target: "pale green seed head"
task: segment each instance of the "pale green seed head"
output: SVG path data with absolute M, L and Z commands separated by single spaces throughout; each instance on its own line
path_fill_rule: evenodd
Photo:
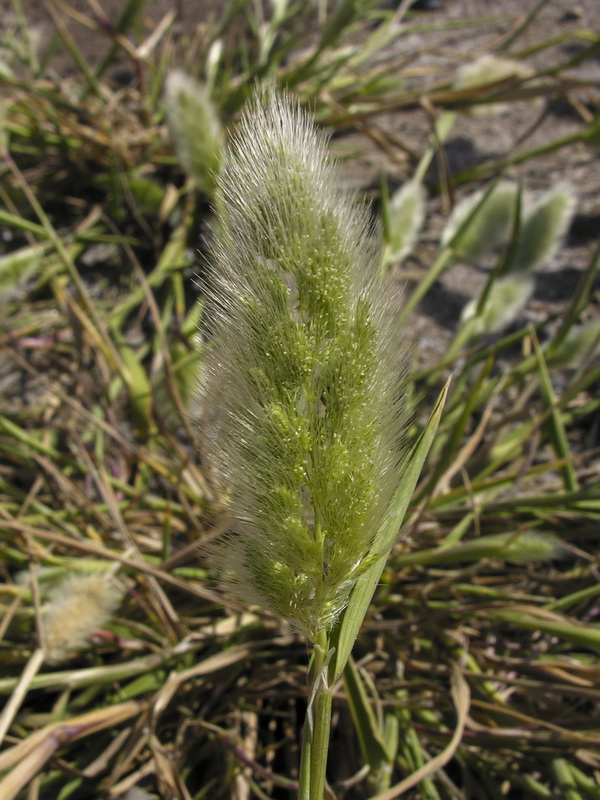
M 39 246 L 32 246 L 19 249 L 1 257 L 0 258 L 0 296 L 3 302 L 9 302 L 15 300 L 24 294 L 29 280 L 41 271 L 43 260 L 43 249 Z
M 512 274 L 495 281 L 481 312 L 473 326 L 472 335 L 491 334 L 500 331 L 514 320 L 527 302 L 533 290 L 533 283 L 530 277 Z M 465 306 L 461 315 L 461 326 L 475 318 L 479 300 L 476 296 Z
M 559 185 L 533 201 L 525 195 L 525 210 L 520 221 L 516 225 L 515 214 L 518 207 L 518 188 L 508 183 L 501 183 L 486 196 L 479 194 L 468 198 L 456 207 L 444 233 L 444 239 L 461 259 L 476 260 L 485 255 L 491 248 L 503 245 L 508 248 L 511 231 L 518 231 L 518 235 L 502 266 L 501 277 L 495 279 L 481 309 L 479 296 L 473 299 L 465 306 L 461 316 L 461 326 L 469 325 L 471 336 L 498 332 L 512 322 L 527 302 L 533 290 L 533 278 L 531 273 L 553 257 L 571 221 L 574 205 L 573 193 L 566 185 Z
M 528 203 L 524 217 L 522 228 L 514 258 L 507 267 L 510 271 L 521 273 L 533 270 L 548 262 L 555 254 L 570 224 L 575 206 L 573 190 L 565 184 L 559 184 L 543 194 L 533 203 Z
M 210 195 L 214 192 L 215 176 L 219 173 L 223 143 L 223 135 L 218 114 L 205 88 L 193 78 L 178 70 L 174 70 L 167 77 L 165 84 L 165 93 L 166 113 L 169 130 L 174 142 L 179 162 L 188 175 L 192 177 L 198 188 Z
M 565 366 L 572 369 L 578 368 L 587 360 L 597 358 L 600 354 L 600 319 L 594 319 L 581 326 L 571 328 L 565 339 L 558 348 L 549 349 L 547 360 L 553 366 Z
M 527 78 L 532 75 L 532 71 L 525 63 L 513 59 L 501 58 L 491 54 L 484 54 L 475 60 L 462 66 L 459 70 L 453 88 L 460 89 L 483 86 L 511 79 L 520 80 Z M 501 114 L 509 108 L 509 103 L 485 103 L 471 107 L 468 112 L 473 116 L 480 117 L 491 115 Z M 539 101 L 535 100 L 533 102 L 537 105 Z
M 256 101 L 243 118 L 226 158 L 218 184 L 213 273 L 210 278 L 207 329 L 212 326 L 213 352 L 208 371 L 208 437 L 225 483 L 230 488 L 234 531 L 215 555 L 227 583 L 238 596 L 279 614 L 312 638 L 332 623 L 343 608 L 354 583 L 371 562 L 367 555 L 387 514 L 391 496 L 399 481 L 400 443 L 404 417 L 400 407 L 402 382 L 396 339 L 390 322 L 389 303 L 376 279 L 376 262 L 368 242 L 366 217 L 340 189 L 323 140 L 295 105 L 270 93 Z
M 486 196 L 481 192 L 477 192 L 462 199 L 455 207 L 448 220 L 442 236 L 442 245 L 446 246 L 451 242 L 457 259 L 476 262 L 498 248 L 506 245 L 509 241 L 514 222 L 518 191 L 517 185 L 506 181 L 500 183 Z
M 69 575 L 53 587 L 43 611 L 44 641 L 47 659 L 50 663 L 64 661 L 72 651 L 83 648 L 94 630 L 106 624 L 121 602 L 122 592 L 106 575 L 84 574 Z
M 389 202 L 388 221 L 384 233 L 384 237 L 387 247 L 386 259 L 388 263 L 396 263 L 401 261 L 412 252 L 422 225 L 425 211 L 425 192 L 421 183 L 414 180 L 405 183 L 392 197 Z

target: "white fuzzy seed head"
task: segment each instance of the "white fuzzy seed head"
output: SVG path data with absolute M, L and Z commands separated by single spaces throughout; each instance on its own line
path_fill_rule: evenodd
M 519 275 L 509 275 L 495 281 L 476 323 L 473 327 L 473 335 L 491 334 L 502 330 L 514 320 L 527 302 L 533 290 L 533 282 L 530 277 Z M 464 325 L 475 317 L 479 298 L 473 298 L 463 309 L 460 322 Z
M 560 183 L 543 194 L 534 203 L 527 199 L 520 237 L 513 261 L 508 266 L 508 270 L 517 273 L 530 272 L 550 261 L 556 253 L 570 225 L 575 207 L 574 191 L 566 184 Z
M 52 589 L 43 612 L 44 640 L 48 662 L 63 662 L 73 650 L 78 650 L 85 646 L 91 633 L 106 624 L 118 606 L 121 600 L 121 592 L 106 576 L 89 574 L 75 574 L 64 579 Z
M 515 214 L 518 195 L 518 185 L 504 181 L 494 187 L 486 197 L 483 192 L 479 191 L 465 197 L 455 206 L 442 234 L 442 246 L 447 246 L 451 241 L 456 258 L 468 261 L 477 262 L 493 251 L 508 244 L 515 222 Z

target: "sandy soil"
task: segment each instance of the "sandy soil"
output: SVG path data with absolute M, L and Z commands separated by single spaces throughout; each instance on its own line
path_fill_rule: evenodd
M 562 308 L 568 302 L 600 238 L 600 153 L 579 143 L 507 169 L 506 177 L 523 180 L 523 187 L 535 197 L 560 182 L 570 184 L 576 196 L 576 212 L 564 246 L 536 277 L 536 289 L 523 315 L 532 323 Z M 596 58 L 568 71 L 568 78 L 592 80 L 597 85 L 593 91 L 574 89 L 566 98 L 530 103 L 514 103 L 499 113 L 483 117 L 460 114 L 445 145 L 445 153 L 452 173 L 542 146 L 580 130 L 583 114 L 591 117 L 600 108 L 600 54 Z M 460 66 L 501 45 L 522 17 L 522 12 L 536 4 L 507 0 L 491 4 L 482 0 L 447 0 L 442 11 L 420 16 L 431 23 L 431 30 L 401 38 L 390 58 L 410 64 L 413 85 L 451 78 Z M 464 305 L 482 286 L 486 277 L 485 265 L 456 265 L 446 272 L 432 288 L 414 316 L 414 332 L 418 342 L 420 363 L 424 365 L 440 361 Z M 565 0 L 550 1 L 536 21 L 520 39 L 516 54 L 553 37 L 566 36 L 563 43 L 535 54 L 529 62 L 538 69 L 546 69 L 568 60 L 584 48 L 583 42 L 575 38 L 575 32 L 584 28 L 600 30 L 600 5 L 594 0 L 574 4 Z M 407 292 L 433 261 L 448 211 L 435 191 L 437 176 L 434 169 L 429 174 L 431 191 L 424 231 L 414 257 L 408 258 L 396 273 Z M 354 186 L 376 190 L 382 168 L 381 152 L 357 133 L 336 142 L 339 152 L 361 152 L 346 168 Z M 375 122 L 395 136 L 409 150 L 421 153 L 431 125 L 424 110 L 393 112 Z M 474 30 L 435 31 L 435 21 L 480 18 L 493 13 L 496 18 Z M 388 162 L 384 165 L 394 187 L 410 176 L 412 167 Z M 597 282 L 595 298 L 585 317 L 600 313 L 600 286 Z M 454 200 L 459 200 L 467 190 L 458 188 Z
M 460 65 L 502 45 L 526 12 L 537 4 L 531 0 L 446 0 L 441 10 L 418 15 L 426 29 L 403 36 L 385 56 L 393 70 L 397 64 L 410 67 L 409 85 L 430 84 L 434 80 L 451 79 Z M 522 179 L 524 187 L 535 195 L 560 182 L 569 182 L 577 196 L 577 210 L 565 246 L 537 278 L 536 291 L 525 312 L 529 321 L 560 308 L 568 301 L 600 235 L 600 153 L 579 144 L 509 169 L 507 176 Z M 600 105 L 600 54 L 569 72 L 569 77 L 595 80 L 594 91 L 574 89 L 567 98 L 544 101 L 542 107 L 526 103 L 514 104 L 498 115 L 475 118 L 461 113 L 444 148 L 452 173 L 538 146 L 579 130 L 582 116 L 594 114 Z M 391 160 L 360 133 L 350 132 L 335 138 L 333 151 L 348 156 L 343 165 L 348 182 L 361 189 L 376 191 L 382 171 L 388 174 L 392 189 L 410 176 L 412 167 L 401 146 L 420 154 L 431 128 L 427 115 L 422 109 L 389 113 L 373 121 L 400 142 L 395 160 Z M 414 332 L 419 344 L 419 361 L 424 364 L 438 360 L 443 354 L 462 307 L 486 279 L 483 265 L 456 265 L 438 280 L 414 317 Z M 600 29 L 600 6 L 597 0 L 551 0 L 517 43 L 516 53 L 554 37 L 565 37 L 559 45 L 534 53 L 530 63 L 539 68 L 549 68 L 574 56 L 588 44 L 577 36 L 577 30 Z M 436 191 L 436 174 L 432 170 L 429 183 L 431 191 L 423 234 L 417 251 L 397 271 L 397 279 L 408 291 L 435 257 L 439 235 L 448 212 Z M 176 10 L 175 30 L 188 34 L 195 26 L 207 24 L 222 7 L 221 0 L 178 1 L 149 0 L 138 35 L 143 38 L 166 13 Z M 62 9 L 57 12 L 92 65 L 101 59 L 111 40 L 89 35 L 78 21 Z M 71 0 L 70 7 L 89 16 L 95 12 L 108 29 L 117 22 L 122 0 Z M 37 0 L 21 0 L 28 19 L 48 34 L 53 29 L 46 5 L 62 6 Z M 53 68 L 64 76 L 75 70 L 67 54 L 53 60 Z M 470 18 L 480 20 L 476 26 L 442 30 L 440 26 L 451 21 L 458 24 Z M 600 311 L 599 288 L 587 316 Z M 0 0 L 0 11 L 4 14 L 10 6 L 10 0 Z M 456 200 L 464 190 L 457 190 Z

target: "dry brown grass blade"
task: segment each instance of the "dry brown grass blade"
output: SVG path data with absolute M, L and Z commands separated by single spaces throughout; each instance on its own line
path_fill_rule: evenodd
M 76 717 L 46 726 L 32 734 L 26 739 L 0 755 L 0 770 L 5 770 L 16 764 L 12 770 L 0 782 L 0 797 L 4 800 L 12 800 L 44 766 L 52 755 L 64 744 L 89 735 L 103 729 L 116 727 L 124 721 L 141 713 L 144 705 L 133 700 L 124 703 L 95 711 Z
M 198 432 L 193 426 L 188 412 L 182 400 L 173 372 L 173 366 L 166 339 L 165 333 L 154 294 L 147 278 L 131 247 L 127 243 L 124 248 L 128 254 L 144 292 L 147 304 L 153 319 L 156 332 L 160 343 L 161 357 L 163 361 L 167 386 L 169 393 L 195 452 L 201 452 L 201 445 Z M 166 430 L 166 434 L 170 444 L 180 456 L 182 464 L 185 464 L 187 469 L 191 470 L 204 498 L 211 503 L 217 503 L 216 493 L 209 481 L 189 458 L 177 440 Z
M 161 744 L 156 735 L 151 735 L 149 745 L 155 767 L 155 773 L 157 777 L 159 788 L 163 797 L 175 797 L 181 800 L 192 800 L 173 760 L 166 748 Z
M 11 695 L 0 716 L 0 744 L 1 744 L 23 700 L 26 695 L 31 681 L 42 665 L 44 658 L 44 652 L 43 648 L 37 648 L 32 654 L 21 674 L 17 683 Z
M 131 732 L 132 728 L 123 728 L 112 740 L 109 744 L 92 763 L 87 766 L 82 771 L 86 778 L 92 778 L 108 770 L 110 764 L 114 757 L 121 752 L 124 745 Z
M 125 542 L 127 542 L 137 562 L 143 564 L 144 560 L 120 513 L 113 490 L 108 480 L 105 468 L 95 466 L 80 439 L 79 442 L 81 455 L 87 464 L 89 473 L 92 477 L 100 494 L 107 506 L 111 517 Z M 154 608 L 161 623 L 161 629 L 170 632 L 168 645 L 182 639 L 188 632 L 183 627 L 171 603 L 158 582 L 156 576 L 150 575 L 148 579 L 151 590 L 148 594 L 149 601 Z
M 298 782 L 290 779 L 281 777 L 258 763 L 245 752 L 243 747 L 235 742 L 229 732 L 218 726 L 203 720 L 200 724 L 204 728 L 216 734 L 223 743 L 235 756 L 240 763 L 248 766 L 255 774 L 260 775 L 273 785 L 281 787 L 290 791 L 298 792 Z M 326 800 L 335 800 L 334 796 L 330 789 L 326 785 L 325 790 L 325 796 Z
M 182 580 L 145 562 L 130 558 L 117 551 L 113 551 L 96 544 L 71 538 L 59 533 L 23 525 L 17 522 L 3 521 L 3 527 L 14 530 L 16 534 L 21 533 L 26 533 L 50 542 L 104 559 L 111 562 L 116 561 L 138 572 L 154 576 L 163 582 L 191 595 L 200 597 L 211 603 L 221 604 L 225 603 L 237 613 L 246 610 L 238 604 L 228 601 L 222 596 L 195 583 Z
M 188 681 L 209 675 L 219 670 L 240 662 L 248 658 L 256 648 L 272 643 L 257 642 L 232 648 L 205 659 L 193 667 L 181 672 L 172 671 L 164 684 L 155 694 L 148 706 L 143 718 L 138 719 L 122 749 L 119 760 L 115 764 L 107 781 L 107 787 L 116 794 L 117 788 L 127 784 L 128 778 L 122 778 L 136 761 L 145 747 L 148 729 L 157 736 L 160 718 L 181 686 Z M 230 633 L 229 627 L 232 619 L 228 618 L 221 627 L 224 634 Z
M 511 659 L 510 666 L 506 671 L 498 672 L 495 660 L 486 654 L 483 658 L 484 662 L 487 658 L 496 669 L 494 673 L 487 672 L 483 673 L 464 669 L 463 674 L 473 681 L 482 682 L 495 681 L 510 686 L 520 686 L 542 691 L 546 690 L 559 695 L 571 695 L 575 697 L 586 697 L 591 700 L 600 700 L 600 689 L 595 688 L 596 682 L 592 687 L 574 685 L 570 683 L 550 682 L 545 678 L 535 679 L 518 677 L 517 671 L 527 672 L 529 665 L 526 660 Z M 448 667 L 443 664 L 435 664 L 417 659 L 410 659 L 409 665 L 421 674 L 430 673 L 440 678 L 448 674 Z
M 273 645 L 272 641 L 267 642 L 263 641 L 231 648 L 213 656 L 208 657 L 196 665 L 180 672 L 171 672 L 165 683 L 157 693 L 150 705 L 152 722 L 154 727 L 160 715 L 169 704 L 181 685 L 190 680 L 207 675 L 248 658 L 257 647 L 266 645 Z M 281 638 L 278 643 L 282 645 L 290 644 L 291 638 Z
M 449 88 L 445 85 L 431 88 L 426 93 L 427 98 L 432 107 L 449 109 L 466 108 L 474 104 L 489 104 L 526 101 L 538 98 L 554 99 L 565 97 L 572 91 L 589 88 L 588 82 L 571 77 L 562 77 L 544 85 L 520 86 L 519 81 L 512 78 L 491 84 L 460 89 Z M 405 90 L 391 100 L 374 104 L 372 108 L 350 112 L 346 110 L 328 119 L 328 124 L 342 126 L 350 123 L 355 124 L 359 120 L 364 121 L 374 115 L 409 109 L 417 109 L 421 107 L 424 94 L 423 90 Z
M 509 736 L 514 738 L 528 736 L 536 737 L 533 731 L 540 729 L 556 734 L 554 744 L 558 746 L 562 745 L 577 746 L 598 746 L 600 742 L 600 737 L 574 732 L 548 721 L 520 712 L 505 705 L 498 707 L 486 702 L 473 700 L 473 708 L 507 715 L 525 726 L 531 727 L 532 731 L 528 731 L 522 728 L 493 728 L 477 723 L 473 719 L 469 719 L 469 727 L 472 731 L 489 733 L 493 736 Z
M 42 769 L 61 744 L 55 736 L 48 734 L 5 778 L 0 781 L 0 796 L 5 800 L 12 800 Z

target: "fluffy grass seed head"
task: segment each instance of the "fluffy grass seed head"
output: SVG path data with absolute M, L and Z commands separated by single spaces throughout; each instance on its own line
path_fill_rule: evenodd
M 518 275 L 510 274 L 496 281 L 481 312 L 477 316 L 478 297 L 472 298 L 463 309 L 460 321 L 462 325 L 476 318 L 476 323 L 471 322 L 473 335 L 492 334 L 502 330 L 514 320 L 527 302 L 533 290 L 533 279 L 526 275 Z
M 106 624 L 118 606 L 121 600 L 121 593 L 114 583 L 105 576 L 92 574 L 73 574 L 54 586 L 50 593 L 43 611 L 44 640 L 48 662 L 54 663 L 64 661 L 71 651 L 79 649 L 85 646 L 91 633 Z
M 575 204 L 572 190 L 564 184 L 558 184 L 533 202 L 527 193 L 524 197 L 524 209 L 519 224 L 519 235 L 510 258 L 506 259 L 500 277 L 496 279 L 484 305 L 478 312 L 479 297 L 473 298 L 465 307 L 461 316 L 461 325 L 470 324 L 472 335 L 496 333 L 512 322 L 528 301 L 534 286 L 533 272 L 554 256 L 570 224 Z M 442 237 L 442 246 L 452 246 L 456 258 L 477 263 L 494 250 L 508 247 L 514 226 L 518 199 L 518 186 L 508 182 L 500 182 L 486 197 L 481 191 L 469 196 L 457 205 L 449 219 Z
M 325 139 L 293 103 L 270 92 L 256 99 L 243 118 L 226 156 L 217 186 L 214 267 L 209 278 L 209 323 L 212 346 L 207 382 L 207 431 L 214 458 L 231 496 L 232 531 L 214 555 L 226 583 L 236 596 L 280 615 L 311 638 L 330 626 L 344 607 L 353 585 L 378 555 L 377 534 L 389 511 L 390 499 L 399 482 L 402 429 L 402 373 L 387 298 L 377 276 L 377 259 L 371 250 L 367 217 L 339 186 L 334 167 L 328 162 Z
M 518 197 L 518 185 L 503 180 L 484 199 L 484 193 L 479 191 L 465 197 L 455 206 L 442 234 L 442 246 L 447 246 L 451 241 L 456 259 L 477 262 L 495 250 L 508 244 L 514 224 L 515 210 Z
M 552 366 L 563 366 L 573 369 L 579 368 L 588 360 L 600 357 L 600 319 L 596 318 L 579 327 L 571 327 L 567 335 L 558 348 L 551 350 L 548 354 L 548 363 Z
M 575 207 L 575 199 L 573 191 L 567 184 L 560 183 L 543 194 L 534 202 L 527 203 L 520 239 L 513 261 L 507 267 L 511 272 L 518 273 L 530 272 L 550 261 L 556 254 L 571 223 Z
M 183 169 L 192 177 L 199 189 L 212 196 L 214 188 L 215 176 L 219 172 L 223 142 L 223 136 L 219 117 L 206 89 L 192 77 L 179 70 L 173 70 L 167 77 L 165 84 L 165 99 L 167 120 L 170 133 L 174 141 L 178 158 Z
M 0 303 L 14 302 L 26 293 L 27 285 L 31 278 L 41 271 L 43 260 L 43 253 L 39 246 L 27 246 L 0 257 Z
M 412 180 L 407 182 L 390 198 L 386 223 L 384 227 L 384 240 L 387 246 L 386 258 L 389 263 L 399 263 L 413 250 L 420 230 L 422 226 L 425 213 L 425 191 L 420 181 Z
M 490 84 L 510 79 L 521 80 L 529 78 L 533 73 L 529 67 L 522 62 L 511 59 L 501 58 L 491 54 L 485 54 L 475 60 L 461 67 L 454 82 L 454 88 L 463 89 Z M 481 117 L 503 113 L 510 107 L 509 103 L 496 102 L 472 106 L 468 111 L 472 116 Z M 532 104 L 539 105 L 539 101 L 533 100 Z

